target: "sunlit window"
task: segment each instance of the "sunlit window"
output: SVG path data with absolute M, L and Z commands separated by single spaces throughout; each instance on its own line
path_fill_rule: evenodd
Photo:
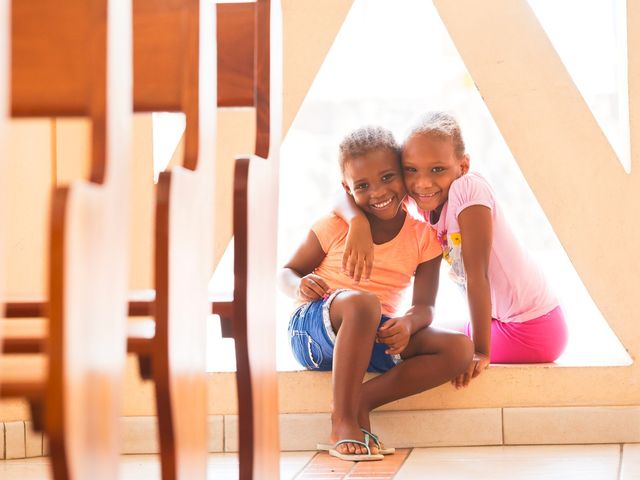
M 630 363 L 630 358 L 608 325 L 583 285 L 497 128 L 432 3 L 422 0 L 356 0 L 282 144 L 281 157 L 279 246 L 278 263 L 282 265 L 305 236 L 314 220 L 329 212 L 340 189 L 340 177 L 337 162 L 337 146 L 344 134 L 350 130 L 367 124 L 379 124 L 392 130 L 401 141 L 411 120 L 427 110 L 440 109 L 454 113 L 461 124 L 473 169 L 482 173 L 491 183 L 515 232 L 542 266 L 559 296 L 568 319 L 570 339 L 565 353 L 556 363 L 564 365 L 621 365 Z M 626 80 L 626 32 L 624 3 L 613 0 L 529 0 L 530 5 L 625 168 L 629 167 L 629 141 Z M 469 319 L 466 303 L 443 269 L 437 303 L 437 325 L 457 327 Z M 154 118 L 154 151 L 157 171 L 166 165 L 184 128 L 184 119 L 179 116 L 164 114 Z M 209 324 L 208 371 L 229 371 L 235 368 L 233 341 L 220 338 L 219 323 L 212 320 Z M 278 333 L 277 358 L 279 371 L 300 369 L 290 352 L 286 336 L 287 321 L 294 306 L 290 299 L 278 293 Z M 225 255 L 210 285 L 218 290 L 232 289 L 232 248 Z
M 630 168 L 630 142 L 628 100 L 626 2 L 613 0 L 529 0 L 530 5 L 597 121 L 605 134 L 623 166 L 628 172 Z
M 351 129 L 368 124 L 380 124 L 392 130 L 401 140 L 412 118 L 427 110 L 442 109 L 454 112 L 461 124 L 472 166 L 490 181 L 516 233 L 541 264 L 560 297 L 569 321 L 570 341 L 565 353 L 557 363 L 571 365 L 626 364 L 630 359 L 585 289 L 506 145 L 431 2 L 408 0 L 393 2 L 378 0 L 356 0 L 312 86 L 282 146 L 279 248 L 279 263 L 284 263 L 307 232 L 312 222 L 330 210 L 335 196 L 340 189 L 337 161 L 337 146 L 342 136 Z M 562 60 L 572 59 L 576 82 L 616 149 L 624 150 L 619 107 L 620 85 L 616 72 L 618 57 L 606 53 L 615 47 L 616 24 L 614 1 L 590 2 L 536 1 L 531 2 L 545 22 L 550 18 L 563 28 L 560 36 Z M 437 302 L 437 324 L 456 326 L 468 319 L 467 307 L 454 285 L 443 275 Z M 282 294 L 279 298 L 280 344 L 278 348 L 278 366 L 284 370 L 300 368 L 290 355 L 286 340 L 286 323 L 293 304 Z M 582 38 L 588 29 L 592 43 L 566 39 Z M 582 24 L 587 11 L 594 24 L 587 27 Z

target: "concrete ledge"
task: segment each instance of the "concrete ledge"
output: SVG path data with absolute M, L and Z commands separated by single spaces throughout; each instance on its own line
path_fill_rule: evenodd
M 5 423 L 4 425 L 5 437 L 5 458 L 8 460 L 13 459 L 24 458 L 26 457 L 25 432 L 25 423 L 21 421 Z
M 373 431 L 381 437 L 386 444 L 399 448 L 441 446 L 502 445 L 502 409 L 472 409 L 463 410 L 408 411 L 374 412 L 371 417 Z M 280 414 L 280 451 L 315 450 L 318 442 L 328 441 L 330 433 L 330 415 L 326 413 L 312 413 L 308 414 Z M 237 430 L 238 426 L 238 417 L 234 415 L 225 416 L 225 452 L 236 452 L 238 448 Z
M 586 367 L 562 366 L 554 364 L 520 365 L 493 365 L 467 388 L 463 390 L 457 390 L 448 383 L 427 392 L 398 401 L 382 407 L 382 411 L 465 409 L 519 407 L 540 407 L 601 406 L 606 405 L 631 406 L 640 405 L 639 366 L 635 363 L 627 366 Z M 279 409 L 281 413 L 310 413 L 327 412 L 331 401 L 331 372 L 293 371 L 278 373 L 279 397 Z M 122 416 L 155 416 L 155 404 L 153 383 L 140 380 L 135 359 L 129 357 Z M 208 415 L 237 415 L 235 372 L 208 373 Z M 29 419 L 28 403 L 20 400 L 0 400 L 0 423 Z
M 640 442 L 640 407 L 610 406 L 601 407 L 496 408 L 402 411 L 381 411 L 372 413 L 372 428 L 387 445 L 401 448 L 463 446 L 560 444 L 615 444 Z M 328 413 L 280 414 L 280 451 L 314 451 L 318 442 L 328 440 L 330 432 L 330 418 Z M 121 425 L 122 454 L 158 454 L 157 419 L 153 416 L 136 417 L 123 417 Z M 0 432 L 4 431 L 5 448 L 0 451 L 0 459 L 5 451 L 7 458 L 21 458 L 40 455 L 39 445 L 47 455 L 46 442 L 36 435 L 28 438 L 25 422 L 0 423 Z M 209 415 L 209 452 L 238 452 L 238 417 L 234 415 Z
M 421 411 L 382 412 L 372 415 L 372 429 L 389 445 L 400 448 L 443 446 L 475 446 L 498 445 L 503 444 L 502 425 L 502 411 L 498 408 L 490 409 L 443 410 Z
M 640 405 L 640 390 L 628 386 L 637 384 L 637 366 L 583 367 L 568 367 L 551 364 L 532 365 L 493 365 L 465 389 L 457 390 L 448 383 L 426 392 L 381 407 L 381 411 L 463 409 L 518 407 L 550 407 L 620 405 Z M 279 383 L 280 411 L 284 413 L 307 413 L 328 411 L 331 400 L 331 372 L 298 371 L 294 372 L 280 372 L 278 376 Z M 608 388 L 593 388 L 593 385 L 602 385 Z M 231 405 L 235 405 L 236 399 L 234 394 Z M 612 382 L 612 378 L 617 378 L 618 382 Z M 366 378 L 372 378 L 370 373 Z
M 607 443 L 631 443 L 640 441 L 640 407 L 571 407 L 559 408 L 549 407 L 547 408 L 505 408 L 503 418 L 505 444 L 517 445 L 522 444 L 530 445 L 539 444 L 584 444 Z

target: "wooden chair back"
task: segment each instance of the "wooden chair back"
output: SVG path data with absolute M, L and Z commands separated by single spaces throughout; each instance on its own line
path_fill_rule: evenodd
M 134 0 L 134 107 L 136 111 L 182 111 L 186 118 L 184 157 L 181 164 L 161 173 L 157 186 L 155 228 L 155 334 L 152 358 L 152 372 L 155 383 L 163 478 L 197 479 L 206 477 L 207 432 L 206 369 L 206 320 L 212 309 L 207 297 L 207 287 L 212 271 L 213 192 L 214 184 L 216 112 L 216 36 L 215 3 L 201 0 Z
M 11 17 L 11 111 L 13 116 L 84 116 L 91 120 L 91 166 L 89 178 L 53 190 L 52 198 L 49 251 L 49 293 L 48 376 L 46 384 L 44 426 L 49 439 L 54 478 L 114 478 L 118 475 L 119 423 L 123 376 L 126 352 L 128 188 L 131 141 L 131 4 L 128 0 L 106 1 L 33 0 L 12 2 Z
M 6 177 L 6 167 L 8 160 L 7 135 L 7 127 L 9 111 L 9 79 L 7 74 L 0 74 L 0 191 L 7 192 L 6 186 L 8 181 Z M 0 72 L 8 72 L 10 65 L 9 60 L 10 22 L 9 0 L 0 0 Z M 5 299 L 5 292 L 4 288 L 5 276 L 5 256 L 4 243 L 5 239 L 4 236 L 0 238 L 0 312 L 4 318 L 5 309 L 4 305 Z M 6 193 L 0 200 L 0 223 L 3 227 L 3 231 L 6 231 L 8 225 L 6 212 L 8 199 Z M 3 346 L 3 332 L 2 325 L 0 325 L 0 355 L 2 354 Z M 2 372 L 0 369 L 0 379 L 2 378 Z M 0 390 L 2 389 L 0 380 Z
M 217 5 L 218 29 L 218 107 L 254 107 L 256 111 L 256 141 L 253 154 L 265 159 L 269 157 L 271 115 L 270 111 L 271 87 L 271 0 L 258 0 L 254 2 L 234 3 L 222 3 Z M 276 72 L 280 78 L 282 72 Z M 277 30 L 275 35 L 282 35 Z
M 251 69 L 247 66 L 229 70 L 229 83 L 236 86 L 234 99 L 241 105 L 253 105 L 256 109 L 256 140 L 253 155 L 238 157 L 235 168 L 233 229 L 234 233 L 234 297 L 232 331 L 236 346 L 239 435 L 240 479 L 279 478 L 279 448 L 278 403 L 275 351 L 275 289 L 278 192 L 278 163 L 281 117 L 281 38 L 282 34 L 280 0 L 259 0 L 255 3 L 218 5 L 220 33 L 227 31 L 232 43 L 242 52 L 253 50 Z M 220 48 L 220 66 L 231 64 L 233 49 Z M 247 39 L 254 44 L 249 49 Z M 226 25 L 222 18 L 230 18 Z

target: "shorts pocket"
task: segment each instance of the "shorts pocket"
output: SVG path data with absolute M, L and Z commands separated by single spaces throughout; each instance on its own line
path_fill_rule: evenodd
M 297 361 L 305 368 L 311 370 L 315 370 L 319 369 L 323 359 L 322 351 L 318 343 L 312 339 L 308 333 L 301 331 L 294 330 L 290 332 L 290 339 L 292 350 Z

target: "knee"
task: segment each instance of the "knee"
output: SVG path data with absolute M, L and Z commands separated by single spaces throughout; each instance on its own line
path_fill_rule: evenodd
M 449 341 L 448 350 L 451 364 L 460 373 L 466 370 L 472 360 L 474 353 L 474 346 L 472 341 L 465 335 L 458 333 L 451 335 Z
M 353 292 L 349 292 L 349 296 L 345 304 L 346 309 L 350 314 L 349 316 L 359 322 L 365 323 L 377 326 L 379 324 L 381 316 L 381 307 L 380 302 L 376 295 L 368 292 L 355 291 Z

